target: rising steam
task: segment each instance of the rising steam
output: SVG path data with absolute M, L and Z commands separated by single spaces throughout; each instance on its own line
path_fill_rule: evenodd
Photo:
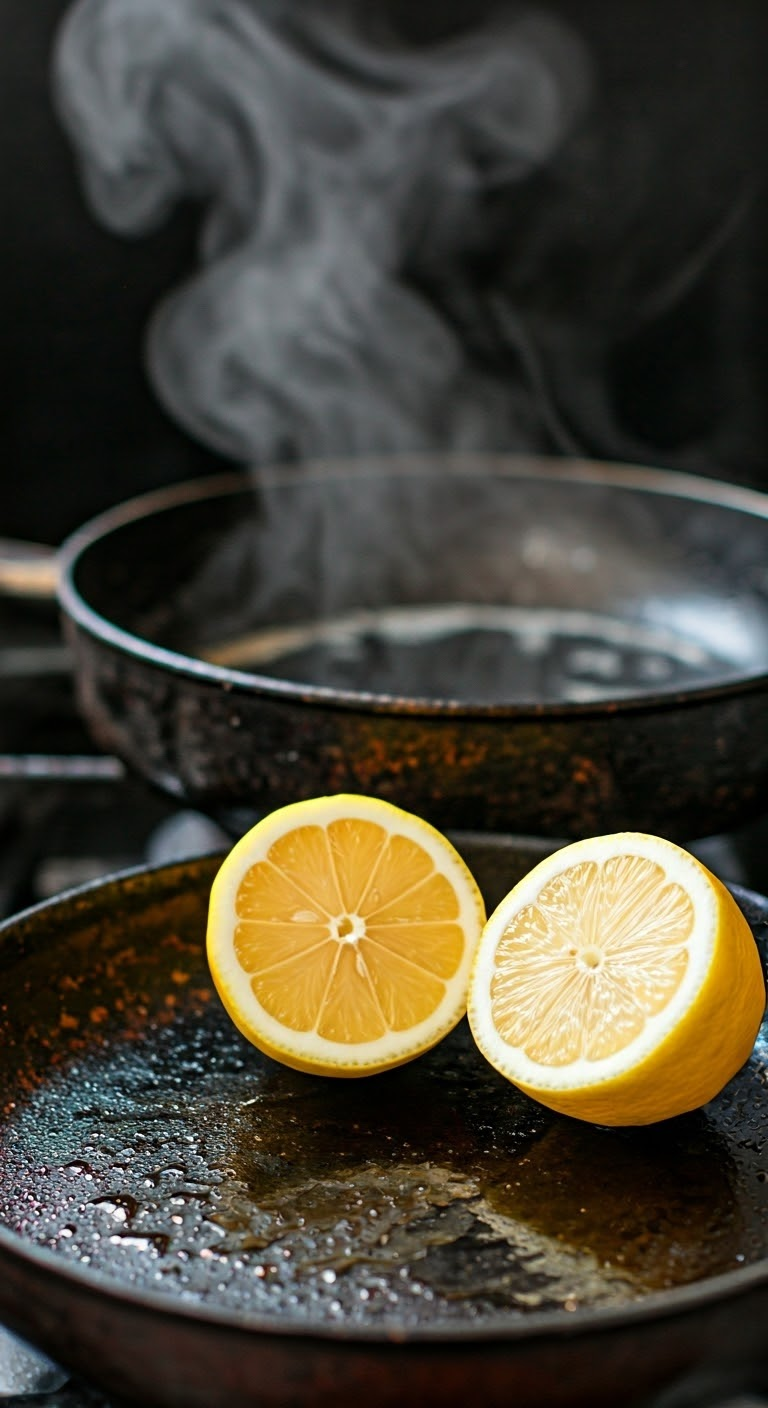
M 200 266 L 194 277 L 170 293 L 153 317 L 148 337 L 148 370 L 160 400 L 189 431 L 214 449 L 247 461 L 408 449 L 536 448 L 542 441 L 541 410 L 527 389 L 470 357 L 454 324 L 427 291 L 444 275 L 459 287 L 461 264 L 475 254 L 486 201 L 498 188 L 509 190 L 555 155 L 578 118 L 589 83 L 583 50 L 564 25 L 533 10 L 517 11 L 473 34 L 423 47 L 370 32 L 369 7 L 259 0 L 76 0 L 60 32 L 54 59 L 58 108 L 78 152 L 90 205 L 107 227 L 134 236 L 157 226 L 177 203 L 191 199 L 201 206 Z

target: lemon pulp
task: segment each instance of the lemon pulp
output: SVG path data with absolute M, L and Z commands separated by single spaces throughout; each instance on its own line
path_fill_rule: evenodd
M 212 974 L 223 1002 L 241 1030 L 257 1045 L 290 1065 L 331 1074 L 360 1074 L 396 1065 L 434 1044 L 464 1014 L 469 967 L 485 916 L 477 885 L 450 843 L 426 823 L 377 798 L 341 797 L 316 799 L 282 808 L 253 828 L 229 854 L 214 882 L 209 915 L 208 952 Z

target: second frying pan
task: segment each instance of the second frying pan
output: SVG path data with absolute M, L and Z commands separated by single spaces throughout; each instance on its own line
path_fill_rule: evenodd
M 157 785 L 240 832 L 252 817 L 286 801 L 338 790 L 376 793 L 447 828 L 564 838 L 626 828 L 657 831 L 685 842 L 741 825 L 765 810 L 768 775 L 768 499 L 751 491 L 662 471 L 566 461 L 457 456 L 299 467 L 169 489 L 111 511 L 75 535 L 62 550 L 61 600 L 75 656 L 81 705 L 98 743 Z

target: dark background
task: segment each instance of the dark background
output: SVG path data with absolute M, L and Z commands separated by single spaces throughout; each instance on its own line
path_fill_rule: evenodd
M 0 9 L 0 422 L 4 447 L 0 512 L 0 533 L 54 542 L 93 512 L 143 489 L 193 475 L 216 462 L 178 430 L 159 408 L 144 375 L 142 361 L 143 328 L 150 308 L 194 258 L 195 223 L 191 212 L 182 212 L 161 232 L 139 241 L 123 240 L 98 227 L 83 203 L 71 148 L 52 111 L 49 80 L 50 47 L 57 22 L 68 6 L 61 0 L 3 0 Z
M 760 0 L 563 0 L 543 6 L 563 16 L 585 39 L 594 59 L 597 86 L 585 122 L 554 168 L 530 180 L 500 274 L 510 288 L 558 327 L 555 391 L 562 416 L 580 450 L 597 455 L 669 464 L 768 488 L 768 200 L 765 195 L 768 166 L 768 7 Z M 222 463 L 168 420 L 144 378 L 142 340 L 149 310 L 194 262 L 197 212 L 186 208 L 150 237 L 127 241 L 98 228 L 83 202 L 71 150 L 54 116 L 49 95 L 49 49 L 65 0 L 1 0 L 0 34 L 0 534 L 55 542 L 93 512 L 141 490 L 215 469 Z M 392 19 L 417 43 L 466 23 L 467 5 L 442 5 L 434 12 L 391 0 Z

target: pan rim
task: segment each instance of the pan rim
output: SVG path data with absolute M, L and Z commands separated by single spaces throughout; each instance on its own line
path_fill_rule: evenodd
M 653 1292 L 619 1307 L 523 1312 L 504 1320 L 502 1312 L 489 1312 L 481 1324 L 452 1321 L 406 1329 L 383 1317 L 377 1324 L 337 1323 L 310 1317 L 288 1321 L 284 1315 L 267 1316 L 229 1310 L 210 1305 L 182 1303 L 158 1290 L 134 1291 L 101 1271 L 61 1264 L 54 1251 L 34 1245 L 25 1246 L 21 1236 L 0 1225 L 0 1261 L 31 1266 L 36 1271 L 72 1286 L 85 1295 L 113 1301 L 135 1310 L 240 1333 L 291 1340 L 308 1340 L 413 1349 L 435 1344 L 467 1346 L 593 1335 L 617 1328 L 631 1329 L 635 1325 L 680 1318 L 711 1308 L 715 1310 L 768 1284 L 768 1260 L 764 1259 L 749 1266 L 666 1291 Z
M 481 1323 L 444 1322 L 405 1330 L 384 1318 L 374 1325 L 344 1324 L 313 1317 L 287 1322 L 277 1313 L 272 1316 L 179 1301 L 164 1292 L 145 1288 L 139 1291 L 99 1269 L 67 1263 L 53 1250 L 30 1241 L 0 1222 L 0 1267 L 7 1261 L 72 1285 L 86 1296 L 105 1297 L 136 1310 L 192 1323 L 205 1323 L 237 1333 L 259 1334 L 290 1340 L 307 1339 L 415 1349 L 432 1344 L 470 1346 L 481 1344 L 580 1336 L 665 1319 L 674 1319 L 709 1308 L 718 1309 L 722 1304 L 768 1286 L 768 1257 L 669 1290 L 653 1291 L 620 1306 L 524 1312 L 489 1312 Z M 47 915 L 64 903 L 90 901 L 93 910 L 109 888 L 128 882 L 180 878 L 184 871 L 215 860 L 215 853 L 168 863 L 132 866 L 71 888 L 0 921 L 0 947 L 8 931 Z M 768 923 L 768 897 L 747 887 L 733 884 L 737 897 L 765 909 Z M 87 904 L 80 917 L 87 923 Z
M 768 669 L 736 669 L 724 679 L 686 687 L 672 686 L 590 701 L 488 703 L 416 696 L 405 697 L 287 681 L 265 674 L 214 664 L 152 642 L 114 623 L 89 604 L 74 581 L 78 564 L 87 549 L 129 523 L 206 498 L 223 498 L 253 491 L 256 480 L 245 471 L 234 471 L 182 482 L 130 498 L 88 520 L 65 539 L 58 552 L 59 576 L 57 596 L 63 613 L 76 629 L 120 653 L 166 673 L 192 680 L 199 686 L 346 712 L 443 719 L 465 718 L 525 720 L 599 718 L 605 715 L 692 708 L 709 701 L 761 690 L 768 679 Z M 632 489 L 662 497 L 691 499 L 768 520 L 768 495 L 747 487 L 682 471 L 615 462 L 513 454 L 453 454 L 374 456 L 270 466 L 259 470 L 260 482 L 268 485 L 301 480 L 308 472 L 316 477 L 355 480 L 366 475 L 421 473 L 461 476 L 487 474 L 519 479 L 535 471 L 538 478 Z

